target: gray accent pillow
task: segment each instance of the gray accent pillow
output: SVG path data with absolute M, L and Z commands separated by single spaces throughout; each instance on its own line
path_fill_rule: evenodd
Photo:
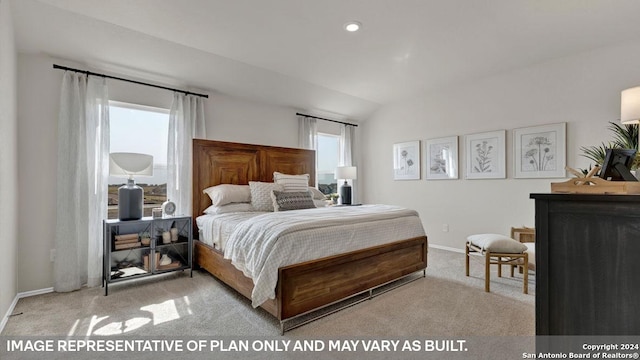
M 297 192 L 287 192 L 274 190 L 271 192 L 271 196 L 273 203 L 273 207 L 275 211 L 282 211 L 304 209 L 314 208 L 316 207 L 312 197 L 309 191 Z

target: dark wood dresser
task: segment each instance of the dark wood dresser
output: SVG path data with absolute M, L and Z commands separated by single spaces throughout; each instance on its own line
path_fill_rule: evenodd
M 640 195 L 543 194 L 530 194 L 535 201 L 536 253 L 536 335 L 640 335 Z

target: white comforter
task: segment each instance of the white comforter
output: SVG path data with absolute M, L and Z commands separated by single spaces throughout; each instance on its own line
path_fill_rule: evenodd
M 231 260 L 232 264 L 253 280 L 252 306 L 257 307 L 268 299 L 275 299 L 275 291 L 280 267 L 391 242 L 426 235 L 416 211 L 393 206 L 383 205 L 362 205 L 364 206 L 332 207 L 268 213 L 262 213 L 240 223 L 226 241 L 224 248 L 224 257 Z

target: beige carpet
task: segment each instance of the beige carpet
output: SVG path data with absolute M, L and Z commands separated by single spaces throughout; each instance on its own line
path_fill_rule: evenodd
M 127 335 L 142 336 L 170 336 L 176 334 L 183 336 L 273 336 L 279 334 L 279 323 L 265 311 L 251 308 L 250 302 L 205 272 L 195 271 L 192 279 L 186 272 L 132 282 L 111 285 L 109 296 L 105 297 L 102 288 L 83 289 L 72 293 L 54 293 L 20 299 L 3 332 L 3 336 L 41 335 L 46 336 Z M 287 332 L 284 337 L 379 336 L 418 336 L 535 335 L 535 275 L 530 276 L 529 295 L 522 294 L 522 279 L 520 274 L 513 278 L 492 276 L 491 293 L 484 293 L 483 265 L 479 262 L 472 262 L 472 276 L 464 277 L 464 254 L 435 249 L 429 249 L 427 276 L 380 295 Z

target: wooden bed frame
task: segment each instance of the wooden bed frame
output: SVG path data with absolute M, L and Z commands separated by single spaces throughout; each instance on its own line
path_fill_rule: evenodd
M 364 292 L 386 284 L 422 270 L 424 274 L 427 264 L 427 237 L 423 236 L 298 264 L 280 268 L 275 299 L 267 301 L 260 306 L 280 321 L 282 333 L 284 331 L 283 322 Z M 219 184 L 246 184 L 250 181 L 273 182 L 273 171 L 291 174 L 310 174 L 310 185 L 315 185 L 315 151 L 308 150 L 226 142 L 195 139 L 193 143 L 193 235 L 197 238 L 199 234 L 195 220 L 212 203 L 202 189 Z M 194 244 L 194 263 L 250 299 L 254 283 L 224 258 L 220 251 L 196 240 Z

